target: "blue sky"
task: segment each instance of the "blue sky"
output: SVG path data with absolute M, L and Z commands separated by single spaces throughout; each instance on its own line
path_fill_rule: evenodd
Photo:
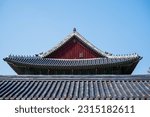
M 58 0 L 6 0 L 0 0 L 0 74 L 16 74 L 2 59 L 10 54 L 19 55 L 33 55 L 42 52 L 44 52 L 55 46 L 58 42 L 65 38 L 67 35 L 71 33 L 74 27 L 76 27 L 78 32 L 82 35 L 88 40 L 101 50 L 110 52 L 114 54 L 125 54 L 138 53 L 143 58 L 137 66 L 133 74 L 146 74 L 150 65 L 150 6 L 150 0 Z

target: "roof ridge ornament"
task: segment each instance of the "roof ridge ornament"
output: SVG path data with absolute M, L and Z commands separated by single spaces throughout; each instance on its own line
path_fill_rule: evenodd
M 73 30 L 74 34 L 76 32 L 76 28 L 74 26 Z

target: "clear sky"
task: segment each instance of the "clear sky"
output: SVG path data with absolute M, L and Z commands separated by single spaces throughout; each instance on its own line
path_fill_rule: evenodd
M 19 55 L 33 55 L 42 52 L 44 52 L 50 49 L 72 32 L 73 28 L 76 27 L 78 32 L 97 47 L 102 50 L 115 54 L 125 54 L 138 53 L 143 58 L 137 66 L 133 73 L 134 74 L 146 74 L 150 65 L 150 0 L 52 0 L 0 0 L 0 74 L 16 74 L 2 59 L 10 54 Z

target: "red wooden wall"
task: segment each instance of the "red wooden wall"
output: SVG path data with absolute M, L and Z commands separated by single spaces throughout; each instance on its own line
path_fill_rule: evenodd
M 100 57 L 100 55 L 91 49 L 86 46 L 86 44 L 84 44 L 81 42 L 75 37 L 73 37 L 73 38 L 68 41 L 68 42 L 58 49 L 46 57 L 47 58 L 55 58 L 70 59 L 79 59 L 83 58 L 81 59 L 86 58 L 95 58 Z

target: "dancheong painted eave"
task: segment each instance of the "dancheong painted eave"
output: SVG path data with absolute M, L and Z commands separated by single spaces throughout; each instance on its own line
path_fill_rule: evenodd
M 63 75 L 61 74 L 71 75 L 71 74 L 75 75 L 79 75 L 84 74 L 84 75 L 89 74 L 131 74 L 140 60 L 143 58 L 137 54 L 121 55 L 119 56 L 111 54 L 107 52 L 104 52 L 96 47 L 88 41 L 80 34 L 74 29 L 72 33 L 67 36 L 66 38 L 53 48 L 50 50 L 41 54 L 32 57 L 26 56 L 13 56 L 11 55 L 5 58 L 4 59 L 16 73 L 20 75 L 24 74 L 37 75 L 41 74 L 44 75 L 52 75 L 56 74 Z

